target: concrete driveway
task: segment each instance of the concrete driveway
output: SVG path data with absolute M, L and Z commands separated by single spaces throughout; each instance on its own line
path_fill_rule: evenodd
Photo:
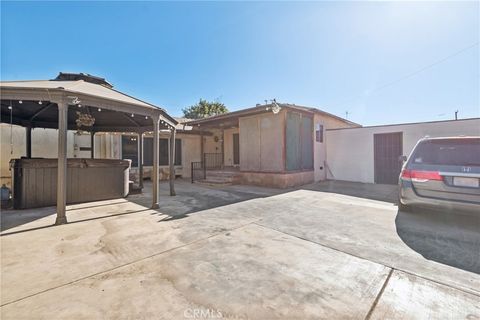
M 177 197 L 163 196 L 160 210 L 148 209 L 148 199 L 142 195 L 121 199 L 70 206 L 68 214 L 71 224 L 57 227 L 49 226 L 54 220 L 52 208 L 17 212 L 2 212 L 2 252 L 1 319 L 220 319 L 386 319 L 438 319 L 480 319 L 480 217 L 447 215 L 436 212 L 399 213 L 382 186 L 316 184 L 297 190 L 277 190 L 240 186 L 222 187 L 222 190 L 180 182 L 177 186 Z M 360 192 L 361 197 L 339 194 L 335 189 L 344 193 Z M 377 198 L 384 193 L 386 202 L 366 198 Z

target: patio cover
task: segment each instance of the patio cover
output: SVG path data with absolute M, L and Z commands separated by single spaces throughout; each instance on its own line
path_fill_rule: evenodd
M 69 74 L 61 73 L 55 80 L 15 81 L 0 81 L 1 113 L 0 122 L 24 126 L 27 130 L 27 157 L 31 155 L 31 129 L 37 127 L 59 129 L 58 140 L 57 208 L 57 217 L 56 224 L 66 223 L 66 186 L 67 130 L 74 130 L 79 129 L 91 132 L 93 141 L 93 133 L 98 132 L 137 132 L 141 137 L 145 131 L 153 131 L 154 141 L 153 190 L 152 208 L 159 208 L 158 199 L 159 195 L 158 180 L 159 131 L 167 129 L 171 131 L 170 170 L 174 170 L 173 165 L 174 154 L 175 128 L 177 121 L 173 118 L 163 109 L 113 89 L 111 85 L 103 79 L 85 74 Z M 89 114 L 95 118 L 95 124 L 90 127 L 78 127 L 76 121 L 78 111 Z M 174 196 L 173 179 L 175 175 L 170 174 L 170 194 Z

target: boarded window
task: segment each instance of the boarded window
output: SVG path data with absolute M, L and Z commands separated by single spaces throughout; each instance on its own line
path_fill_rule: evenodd
M 308 117 L 299 113 L 289 112 L 287 113 L 286 132 L 286 171 L 292 171 L 304 169 L 313 169 L 313 121 L 311 117 Z
M 132 161 L 131 166 L 134 167 L 138 167 L 138 143 L 137 139 L 139 139 L 135 136 L 129 136 L 123 135 L 122 138 L 122 158 L 124 159 L 128 159 Z
M 299 170 L 300 168 L 300 134 L 301 116 L 299 113 L 287 112 L 286 133 L 286 171 Z
M 303 116 L 302 119 L 302 126 L 301 131 L 302 129 L 301 142 L 301 157 L 302 169 L 313 169 L 313 119 L 308 117 Z

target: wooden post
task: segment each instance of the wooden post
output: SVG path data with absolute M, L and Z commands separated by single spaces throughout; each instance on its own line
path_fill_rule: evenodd
M 31 138 L 32 128 L 29 124 L 26 128 L 26 157 L 30 159 L 32 156 L 32 143 Z
M 139 178 L 139 187 L 142 188 L 143 188 L 143 132 L 139 132 L 138 135 L 138 158 Z
M 200 135 L 200 140 L 201 138 L 200 145 L 200 160 L 203 164 L 204 156 L 204 137 L 203 130 Z
M 152 184 L 152 208 L 155 209 L 159 208 L 159 168 L 159 126 L 160 116 L 156 115 L 152 117 L 154 130 L 153 135 L 153 161 Z
M 94 139 L 95 137 L 95 132 L 93 131 L 90 132 L 91 148 L 91 159 L 94 159 L 95 145 Z
M 225 153 L 224 146 L 225 131 L 226 130 L 222 129 L 221 147 L 222 152 L 221 155 L 221 168 L 223 171 L 224 167 L 224 157 L 225 159 L 224 151 Z
M 62 100 L 62 101 L 58 103 L 58 158 L 57 181 L 57 215 L 55 224 L 58 225 L 67 223 L 66 212 L 67 181 L 67 146 L 68 114 L 68 106 L 66 102 Z
M 176 195 L 174 187 L 175 173 L 175 167 L 174 169 L 175 161 L 175 143 L 176 129 L 172 127 L 171 131 L 170 140 L 170 155 L 169 159 L 170 175 L 170 196 L 174 196 Z

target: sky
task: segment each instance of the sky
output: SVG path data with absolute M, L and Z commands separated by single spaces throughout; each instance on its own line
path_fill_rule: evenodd
M 1 80 L 53 79 L 59 72 L 84 72 L 106 78 L 116 89 L 165 108 L 171 115 L 182 116 L 182 108 L 193 105 L 201 98 L 223 102 L 231 111 L 254 106 L 274 98 L 279 102 L 315 107 L 343 117 L 363 125 L 371 125 L 453 119 L 457 109 L 459 118 L 480 117 L 480 2 L 178 2 L 9 2 L 1 1 Z

